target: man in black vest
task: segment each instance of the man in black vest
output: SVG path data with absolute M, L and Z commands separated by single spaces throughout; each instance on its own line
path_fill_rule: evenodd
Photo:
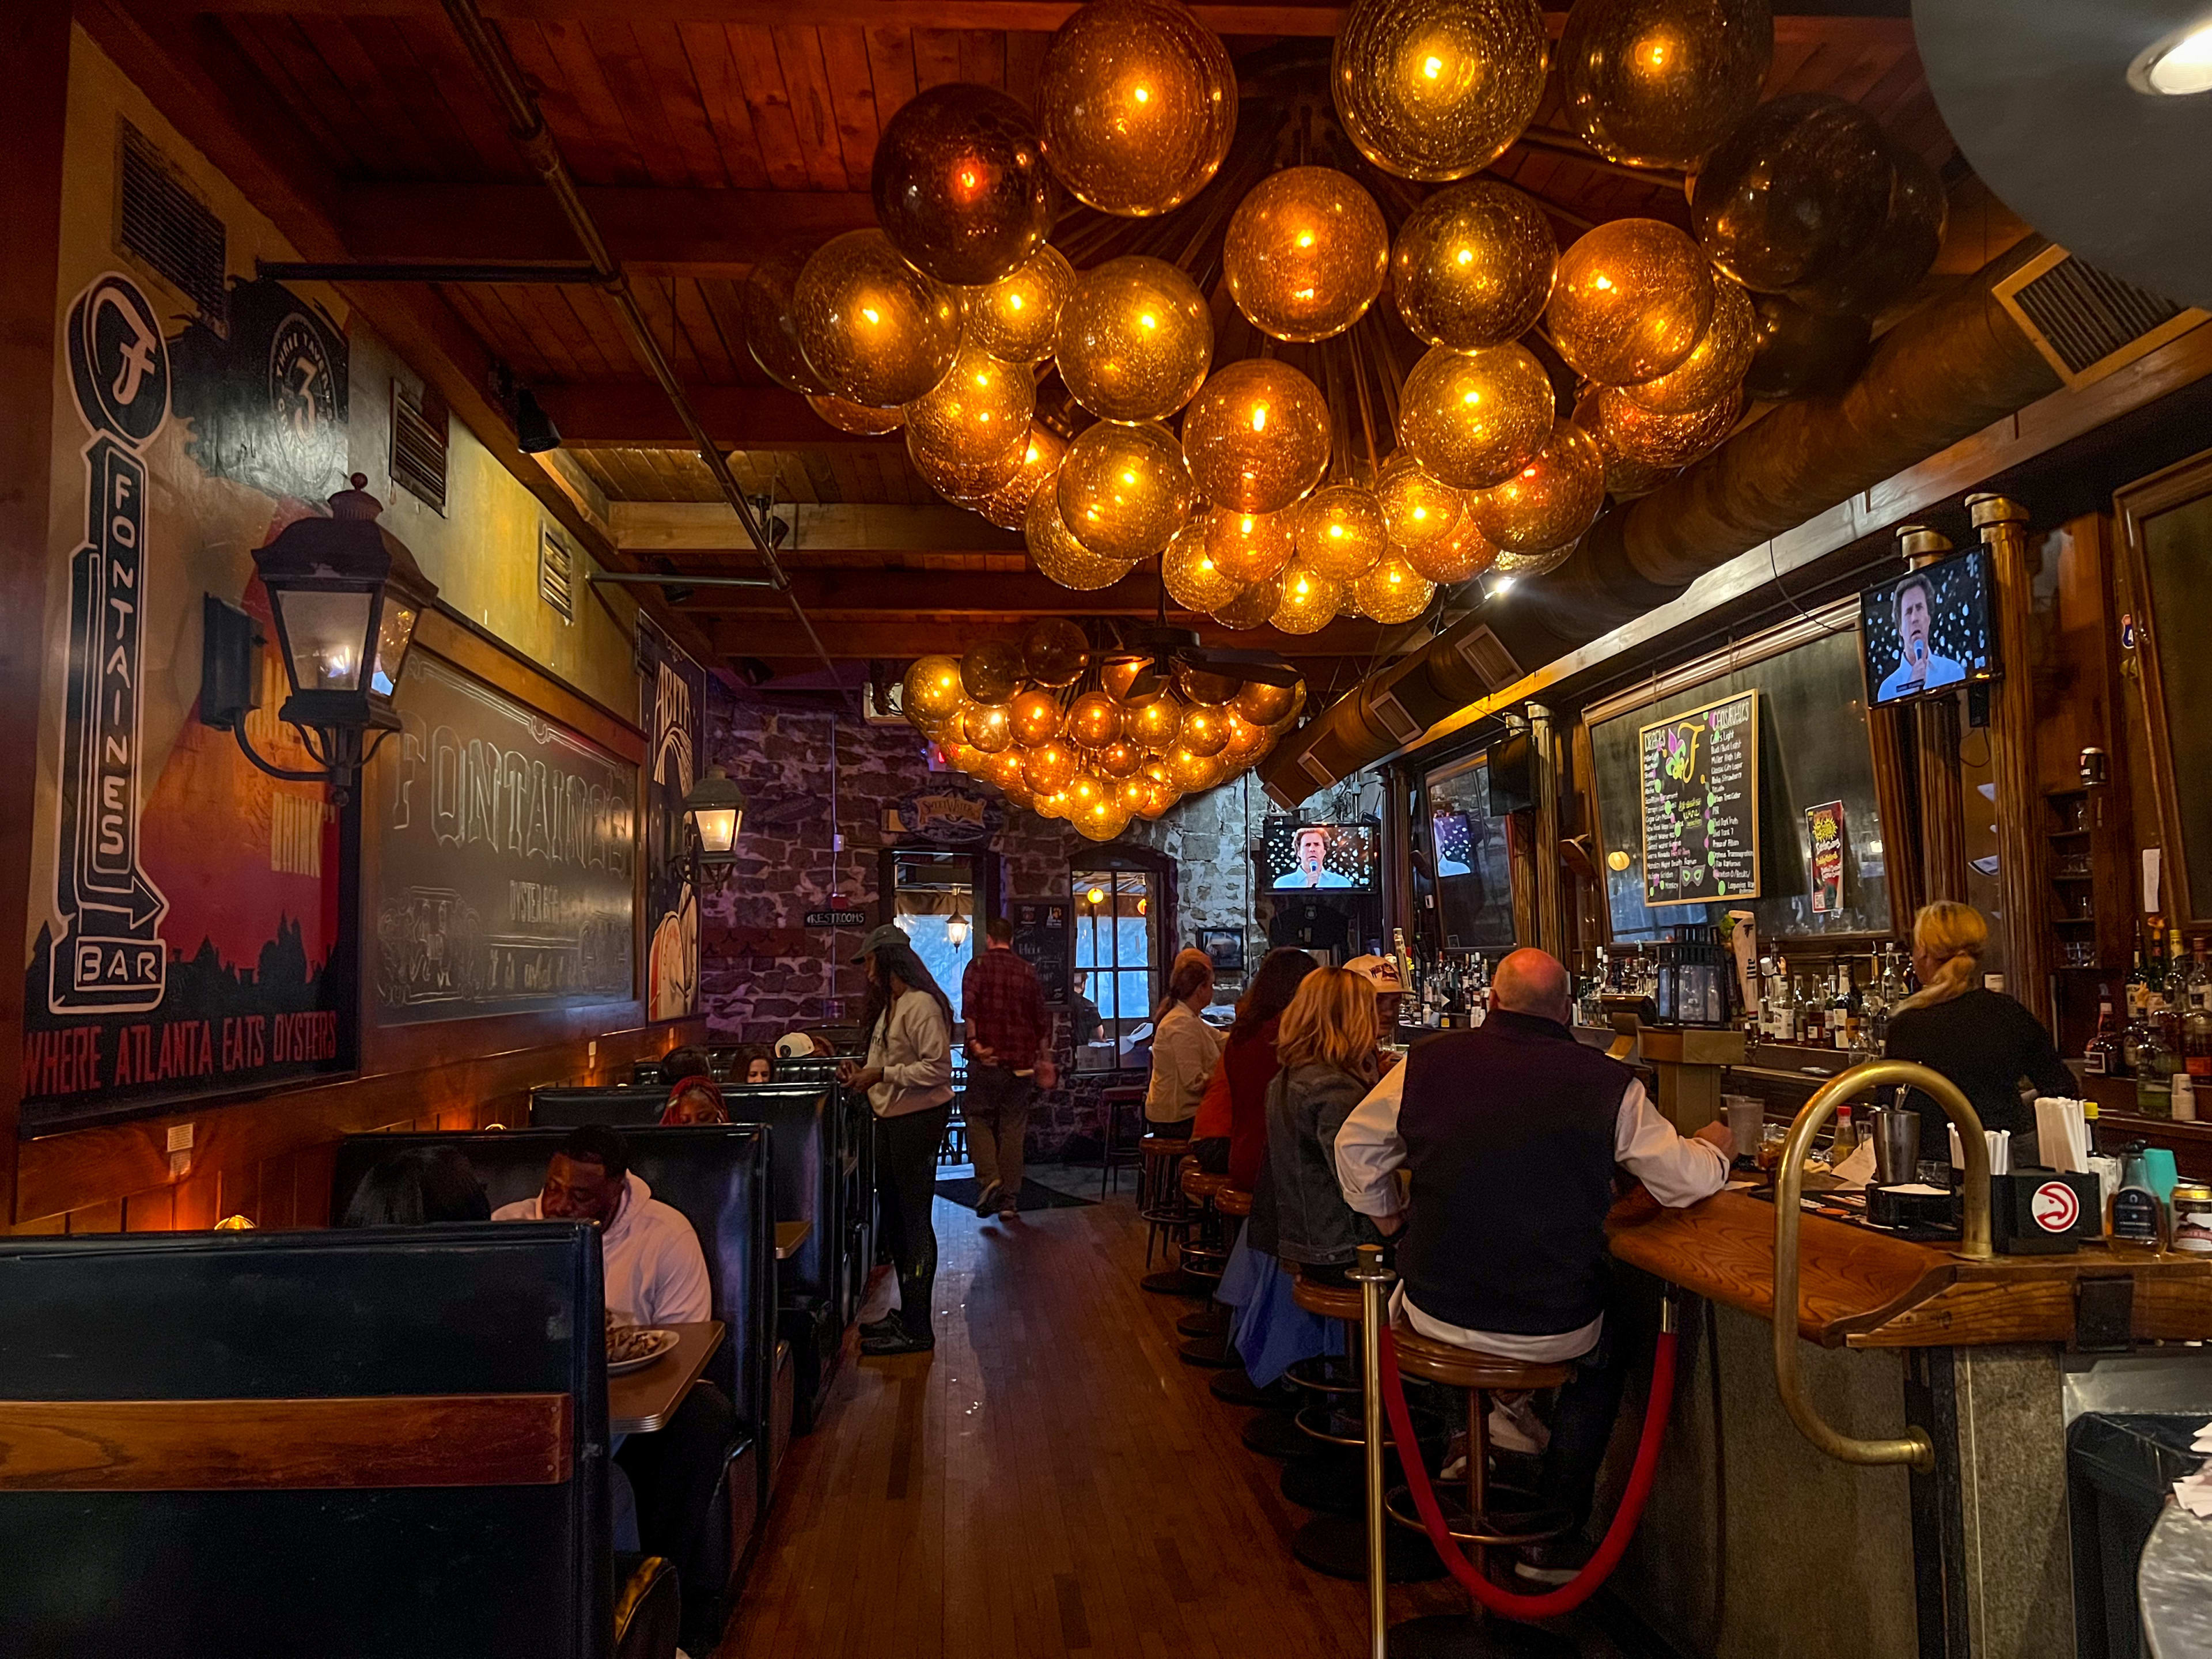
M 1544 951 L 1523 948 L 1498 964 L 1486 1024 L 1425 1042 L 1381 1081 L 1346 1120 L 1334 1142 L 1339 1179 L 1346 1201 L 1389 1234 L 1405 1229 L 1397 1253 L 1397 1305 L 1412 1328 L 1435 1340 L 1530 1363 L 1579 1362 L 1559 1400 L 1543 1468 L 1546 1501 L 1584 1523 L 1625 1382 L 1625 1368 L 1604 1337 L 1608 1255 L 1603 1228 L 1617 1167 L 1642 1180 L 1661 1204 L 1682 1207 L 1717 1192 L 1728 1176 L 1730 1135 L 1723 1121 L 1685 1139 L 1656 1110 L 1632 1071 L 1573 1038 L 1571 979 L 1560 963 Z M 1540 1583 L 1565 1583 L 1589 1553 L 1571 1535 L 1523 1551 L 1518 1574 Z

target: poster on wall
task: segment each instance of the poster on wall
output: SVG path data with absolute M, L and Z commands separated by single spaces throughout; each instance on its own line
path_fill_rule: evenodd
M 1844 804 L 1838 799 L 1806 809 L 1809 848 L 1811 908 L 1818 914 L 1838 913 L 1844 908 Z
M 1036 969 L 1048 1008 L 1060 1009 L 1068 1007 L 1073 963 L 1072 905 L 1066 900 L 1015 901 L 1009 908 L 1015 933 L 1012 948 Z
M 649 740 L 643 776 L 648 1018 L 658 1020 L 683 1018 L 697 1011 L 699 987 L 699 902 L 685 856 L 687 831 L 684 804 L 703 764 L 706 671 L 641 611 L 637 619 L 636 650 L 641 678 L 641 725 Z
M 82 537 L 52 550 L 27 956 L 22 1121 L 27 1131 L 73 1127 L 350 1067 L 355 1057 L 354 949 L 343 865 L 347 827 L 323 785 L 272 779 L 196 719 L 197 664 L 182 661 L 188 625 L 216 579 L 198 565 L 210 549 L 251 549 L 313 507 L 291 490 L 319 488 L 343 468 L 346 418 L 343 336 L 314 317 L 313 394 L 300 406 L 274 384 L 267 357 L 179 350 L 152 297 L 131 276 L 107 270 L 78 291 L 65 316 L 61 396 L 76 424 L 57 428 L 54 499 L 82 502 Z M 295 732 L 272 717 L 284 680 L 273 648 L 264 648 L 262 707 L 248 716 L 247 736 L 276 767 L 313 768 Z M 297 451 L 309 459 L 277 477 L 227 471 L 208 448 L 207 410 L 227 409 L 233 451 Z M 250 579 L 239 599 L 274 639 L 265 592 Z
M 1759 895 L 1758 692 L 1748 691 L 1638 728 L 1645 904 L 1653 907 L 1756 898 Z
M 395 702 L 402 723 L 396 758 L 380 769 L 379 881 L 373 907 L 373 988 L 381 1023 L 409 1024 L 625 1000 L 634 996 L 635 769 L 578 734 L 418 648 Z

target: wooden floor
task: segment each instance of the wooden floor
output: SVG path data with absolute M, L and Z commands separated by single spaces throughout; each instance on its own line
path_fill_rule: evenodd
M 1195 1304 L 1140 1291 L 1146 1232 L 1125 1193 L 1095 1207 L 1050 1209 L 987 1224 L 940 1198 L 935 1210 L 941 1254 L 933 1354 L 848 1364 L 816 1431 L 792 1447 L 764 1542 L 717 1659 L 957 1659 L 1075 1655 L 1123 1659 L 1346 1659 L 1365 1651 L 1365 1588 L 1316 1576 L 1293 1561 L 1287 1541 L 1305 1516 L 1278 1494 L 1279 1465 L 1244 1450 L 1237 1437 L 1247 1413 L 1214 1401 L 1206 1372 L 1180 1363 L 1174 1322 Z M 1448 1583 L 1392 1591 L 1393 1618 L 1464 1607 Z M 1586 1659 L 1620 1659 L 1620 1649 L 1588 1638 Z

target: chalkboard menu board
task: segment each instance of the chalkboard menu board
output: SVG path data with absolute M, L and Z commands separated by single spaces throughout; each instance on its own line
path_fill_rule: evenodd
M 1072 904 L 1066 899 L 1033 902 L 1016 901 L 1010 907 L 1014 929 L 1013 951 L 1029 962 L 1037 974 L 1047 1006 L 1056 1009 L 1067 1007 L 1072 978 Z
M 1752 899 L 1759 893 L 1758 693 L 1753 690 L 1638 727 L 1645 902 L 1650 907 Z
M 380 875 L 375 903 L 373 983 L 381 1019 L 388 1025 L 630 1000 L 635 990 L 636 769 L 536 711 L 420 651 L 411 657 L 397 704 L 403 726 L 380 762 Z

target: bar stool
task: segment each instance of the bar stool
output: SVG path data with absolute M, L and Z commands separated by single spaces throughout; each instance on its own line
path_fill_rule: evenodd
M 1220 1270 L 1213 1274 L 1217 1295 L 1197 1311 L 1178 1321 L 1178 1331 L 1188 1339 L 1180 1351 L 1187 1364 L 1242 1371 L 1242 1362 L 1231 1345 L 1231 1310 L 1218 1299 L 1218 1288 L 1233 1250 L 1237 1231 L 1252 1209 L 1252 1194 L 1231 1184 L 1228 1176 L 1203 1176 L 1203 1200 L 1212 1214 L 1219 1251 Z M 1211 1257 L 1205 1257 L 1205 1264 L 1194 1270 L 1202 1276 L 1212 1268 Z
M 1129 1139 L 1132 1144 L 1124 1145 L 1121 1125 L 1125 1115 L 1131 1115 L 1141 1125 L 1141 1109 L 1147 1091 L 1142 1086 L 1118 1086 L 1104 1089 L 1101 1094 L 1102 1125 L 1100 1164 L 1100 1200 L 1105 1199 L 1109 1189 L 1118 1194 L 1119 1172 L 1123 1169 L 1139 1163 L 1134 1143 L 1140 1142 L 1144 1134 L 1140 1127 Z
M 1346 1337 L 1346 1363 L 1340 1367 L 1326 1358 L 1298 1361 L 1288 1373 L 1301 1387 L 1319 1397 L 1296 1413 L 1295 1428 L 1316 1447 L 1315 1455 L 1286 1466 L 1281 1484 L 1285 1500 L 1316 1512 L 1293 1535 L 1292 1553 L 1302 1564 L 1328 1577 L 1364 1580 L 1367 1575 L 1364 1389 L 1352 1366 L 1362 1350 L 1363 1300 L 1359 1286 L 1314 1277 L 1300 1267 L 1292 1292 L 1298 1307 L 1341 1324 Z M 1425 1540 L 1394 1531 L 1385 1540 L 1386 1577 L 1393 1583 L 1421 1582 L 1443 1576 L 1444 1567 Z M 1414 1412 L 1415 1434 L 1440 1451 L 1445 1439 L 1442 1422 L 1431 1413 Z M 1386 1456 L 1397 1449 L 1386 1442 Z
M 1201 1236 L 1194 1242 L 1187 1238 L 1178 1252 L 1182 1272 L 1200 1284 L 1194 1293 L 1211 1299 L 1225 1271 L 1230 1249 L 1223 1232 L 1217 1200 L 1231 1188 L 1228 1176 L 1203 1171 L 1195 1158 L 1187 1157 L 1182 1162 L 1178 1180 L 1184 1197 L 1199 1208 L 1194 1224 Z M 1180 1354 L 1185 1364 L 1207 1369 L 1224 1369 L 1241 1364 L 1229 1349 L 1225 1327 L 1181 1344 Z
M 1438 1486 L 1437 1500 L 1454 1540 L 1471 1547 L 1476 1569 L 1488 1577 L 1491 1550 L 1541 1542 L 1572 1530 L 1565 1514 L 1530 1507 L 1508 1508 L 1499 1500 L 1507 1496 L 1532 1498 L 1492 1482 L 1488 1473 L 1490 1396 L 1494 1393 L 1533 1391 L 1562 1387 L 1572 1372 L 1573 1365 L 1514 1360 L 1435 1340 L 1415 1332 L 1401 1316 L 1391 1323 L 1400 1374 L 1466 1394 L 1468 1416 L 1466 1498 L 1461 1502 Z M 1528 1626 L 1486 1623 L 1479 1607 L 1469 1615 L 1436 1615 L 1404 1621 L 1389 1631 L 1392 1659 L 1486 1659 L 1487 1655 L 1510 1654 L 1517 1659 L 1571 1659 L 1578 1650 L 1573 1642 Z M 1387 1512 L 1401 1528 L 1427 1536 L 1407 1486 L 1393 1486 L 1386 1500 Z
M 1146 1268 L 1150 1269 L 1155 1247 L 1163 1244 L 1179 1250 L 1197 1216 L 1197 1207 L 1185 1198 L 1178 1181 L 1178 1166 L 1188 1152 L 1188 1141 L 1147 1133 L 1139 1143 L 1140 1159 L 1138 1193 L 1139 1218 L 1148 1224 Z M 1158 1273 L 1148 1272 L 1141 1282 L 1145 1289 L 1158 1294 L 1194 1295 L 1197 1287 L 1177 1266 Z

